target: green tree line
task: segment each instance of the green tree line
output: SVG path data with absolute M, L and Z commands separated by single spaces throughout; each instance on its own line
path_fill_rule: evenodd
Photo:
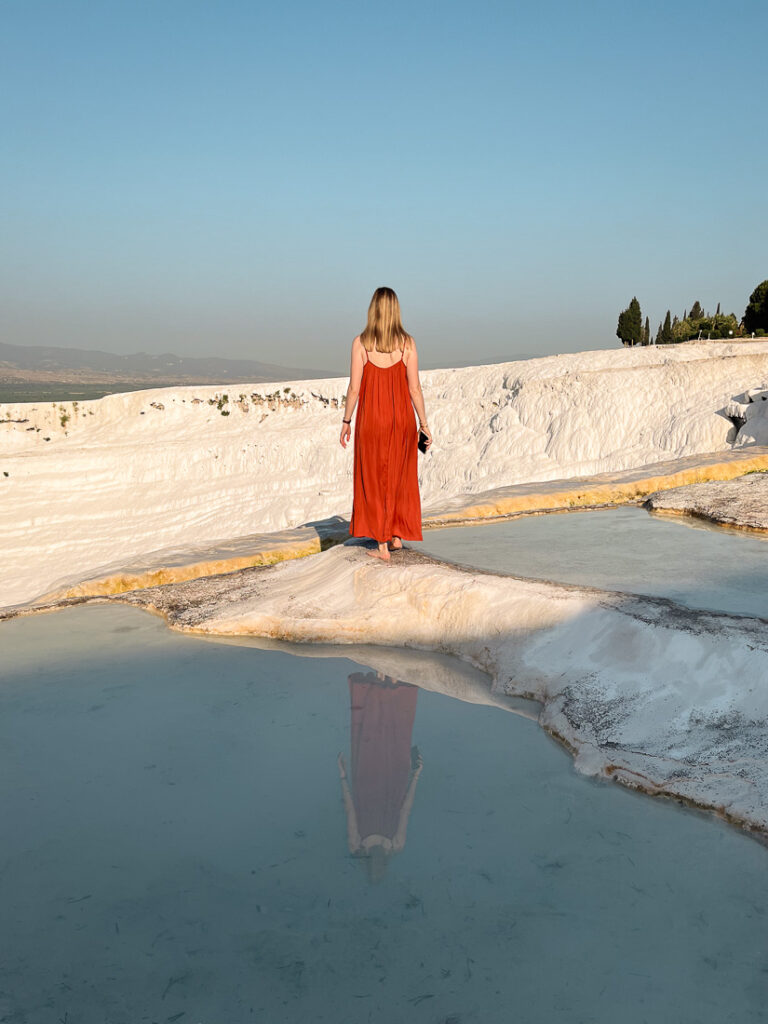
M 668 310 L 663 321 L 659 323 L 653 344 L 674 344 L 696 339 L 723 339 L 748 336 L 768 337 L 768 279 L 757 286 L 752 293 L 741 321 L 732 313 L 722 314 L 719 302 L 714 315 L 705 311 L 698 300 L 680 317 Z M 625 346 L 651 345 L 651 332 L 648 316 L 643 323 L 642 311 L 638 299 L 634 296 L 628 306 L 619 315 L 616 334 Z

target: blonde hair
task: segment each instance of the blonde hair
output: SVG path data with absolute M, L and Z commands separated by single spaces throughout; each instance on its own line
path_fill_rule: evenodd
M 395 292 L 387 287 L 379 287 L 374 293 L 368 311 L 367 325 L 360 336 L 361 342 L 367 351 L 375 350 L 382 353 L 388 353 L 404 349 L 406 344 L 413 340 L 402 327 L 399 301 Z

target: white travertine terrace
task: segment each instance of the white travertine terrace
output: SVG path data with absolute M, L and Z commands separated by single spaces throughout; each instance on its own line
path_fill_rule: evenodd
M 728 407 L 727 411 L 729 416 L 745 420 L 739 431 L 736 446 L 763 445 L 768 444 L 768 389 L 762 388 L 750 388 L 742 395 L 737 397 Z
M 318 555 L 261 569 L 133 592 L 114 599 L 163 614 L 172 628 L 220 637 L 262 636 L 291 641 L 407 646 L 458 656 L 491 675 L 494 693 L 537 699 L 544 704 L 539 721 L 575 750 L 577 768 L 589 774 L 604 774 L 650 792 L 672 794 L 766 833 L 768 826 L 768 622 L 692 610 L 668 601 L 465 570 L 405 551 L 388 565 L 369 559 L 361 547 L 348 543 Z
M 298 383 L 180 387 L 109 396 L 96 402 L 0 405 L 0 607 L 26 602 L 53 590 L 164 551 L 217 543 L 346 514 L 350 511 L 352 452 L 340 449 L 338 437 L 346 378 Z M 436 446 L 421 462 L 423 503 L 426 511 L 455 497 L 529 481 L 548 481 L 629 469 L 684 456 L 730 450 L 737 430 L 725 409 L 749 390 L 768 387 L 768 345 L 756 342 L 595 351 L 495 365 L 424 372 L 423 387 Z

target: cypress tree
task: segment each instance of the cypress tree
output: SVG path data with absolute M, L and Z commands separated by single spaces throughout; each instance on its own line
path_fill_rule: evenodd
M 650 328 L 649 319 L 646 315 L 643 336 L 643 346 L 649 346 L 651 341 L 650 334 Z
M 631 334 L 630 345 L 638 345 L 642 343 L 643 333 L 643 328 L 641 310 L 640 305 L 636 297 L 633 297 L 628 307 L 629 317 L 629 326 Z
M 701 319 L 704 315 L 702 308 L 698 300 L 696 300 L 692 307 L 689 315 L 691 320 Z
M 634 346 L 642 343 L 643 337 L 642 319 L 640 306 L 637 298 L 633 297 L 626 309 L 620 313 L 616 333 L 624 345 Z
M 673 337 L 671 321 L 671 311 L 668 310 L 665 317 L 662 332 L 662 344 L 669 344 L 673 343 Z
M 663 324 L 659 323 L 657 332 L 654 344 L 659 345 L 663 343 L 662 338 L 662 325 Z

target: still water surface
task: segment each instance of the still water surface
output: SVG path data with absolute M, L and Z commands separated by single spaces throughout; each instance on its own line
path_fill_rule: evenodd
M 768 985 L 768 850 L 713 818 L 575 774 L 570 757 L 530 720 L 499 708 L 474 705 L 408 685 L 343 657 L 307 658 L 171 634 L 160 621 L 132 608 L 96 606 L 14 620 L 0 626 L 1 908 L 0 1020 L 27 1024 L 154 1021 L 210 1024 L 411 1021 L 429 1024 L 490 1024 L 562 1022 L 716 1024 L 765 1020 Z
M 768 618 L 768 539 L 755 534 L 709 526 L 697 519 L 651 515 L 641 508 L 627 507 L 614 509 L 533 516 L 475 526 L 424 531 L 424 543 L 411 545 L 435 556 L 484 569 L 646 595 L 666 597 L 692 607 Z

